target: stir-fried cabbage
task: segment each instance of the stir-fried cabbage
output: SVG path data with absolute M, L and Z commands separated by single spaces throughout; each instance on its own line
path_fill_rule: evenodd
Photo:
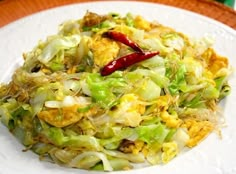
M 196 146 L 212 131 L 220 128 L 221 120 L 217 104 L 230 93 L 230 87 L 227 81 L 231 72 L 229 67 L 227 58 L 217 55 L 212 46 L 212 38 L 206 37 L 194 40 L 170 28 L 154 22 L 150 22 L 140 16 L 136 16 L 128 13 L 125 17 L 113 12 L 102 16 L 88 11 L 83 18 L 78 20 L 71 20 L 61 24 L 58 34 L 49 37 L 44 41 L 40 41 L 32 51 L 23 54 L 25 62 L 13 75 L 12 79 L 9 83 L 0 85 L 0 117 L 3 124 L 29 149 L 40 155 L 41 159 L 48 159 L 63 166 L 93 170 L 102 170 L 106 171 L 119 170 L 128 170 L 134 167 L 134 163 L 165 164 L 175 157 L 184 148 L 190 148 Z M 107 31 L 115 31 L 123 34 L 140 46 L 143 51 L 159 51 L 159 54 L 147 60 L 139 62 L 106 76 L 99 74 L 102 68 L 111 61 L 134 52 L 130 47 L 114 39 L 109 38 L 104 35 Z

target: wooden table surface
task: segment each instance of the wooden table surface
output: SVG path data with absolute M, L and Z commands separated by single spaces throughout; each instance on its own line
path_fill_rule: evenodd
M 16 20 L 31 14 L 47 9 L 60 6 L 69 4 L 76 3 L 88 2 L 90 0 L 0 0 L 0 27 L 8 24 Z M 169 5 L 192 11 L 209 17 L 217 20 L 235 29 L 236 29 L 236 11 L 212 0 L 135 0 L 138 1 L 142 1 L 158 3 Z

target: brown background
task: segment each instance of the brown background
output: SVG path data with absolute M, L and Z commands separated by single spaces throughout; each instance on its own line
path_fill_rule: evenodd
M 1 27 L 13 21 L 25 16 L 47 9 L 59 6 L 74 3 L 87 2 L 90 0 L 0 0 L 0 27 Z M 236 29 L 236 11 L 212 0 L 135 0 L 138 1 L 142 1 L 159 3 L 173 6 L 189 10 L 195 12 L 199 13 L 217 20 L 235 29 Z

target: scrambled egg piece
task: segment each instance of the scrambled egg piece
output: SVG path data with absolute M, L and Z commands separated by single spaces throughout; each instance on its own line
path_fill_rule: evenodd
M 188 131 L 188 133 L 190 137 L 189 141 L 187 142 L 187 146 L 189 147 L 193 147 L 195 146 L 209 134 L 213 129 L 214 128 L 212 123 L 208 121 L 197 121 L 192 119 L 187 119 L 183 125 L 183 127 L 186 127 Z
M 137 140 L 127 145 L 125 145 L 119 149 L 125 153 L 130 153 L 137 154 L 142 151 L 142 150 L 144 146 L 144 142 L 139 140 Z
M 56 127 L 64 127 L 77 122 L 83 117 L 86 117 L 92 115 L 96 113 L 96 109 L 93 109 L 93 108 L 86 112 L 83 112 L 79 113 L 78 110 L 79 106 L 77 105 L 73 105 L 75 106 L 66 107 L 59 109 L 50 109 L 43 111 L 39 112 L 37 116 L 38 116 L 38 118 L 43 120 L 51 125 L 55 126 Z
M 92 12 L 87 11 L 87 12 L 83 18 L 81 22 L 82 24 L 82 26 L 91 27 L 99 24 L 105 20 L 107 18 L 104 16 L 102 16 Z
M 135 27 L 141 29 L 148 31 L 152 29 L 151 24 L 151 23 L 146 20 L 142 17 L 138 15 L 138 16 L 135 17 L 134 22 Z
M 178 128 L 182 122 L 182 120 L 178 118 L 178 115 L 176 114 L 170 114 L 167 112 L 168 106 L 172 103 L 170 102 L 174 102 L 174 99 L 169 95 L 164 95 L 166 96 L 161 96 L 158 98 L 157 105 L 158 108 L 160 113 L 160 116 L 163 122 L 165 122 L 166 126 L 172 128 Z
M 139 140 L 136 140 L 135 143 L 134 141 L 135 147 L 132 151 L 133 154 L 138 154 L 141 150 L 142 152 L 142 150 L 144 146 L 144 142 Z
M 73 74 L 76 73 L 77 67 L 78 66 L 73 66 L 67 70 L 68 75 L 69 74 Z
M 163 95 L 165 96 L 160 96 L 157 101 L 157 106 L 160 112 L 165 111 L 167 110 L 170 104 L 173 99 L 172 100 L 172 96 L 168 95 Z
M 145 105 L 142 104 L 139 100 L 138 96 L 134 94 L 126 94 L 120 98 L 120 104 L 118 105 L 116 110 L 112 111 L 110 111 L 110 113 L 114 118 L 115 122 L 128 126 L 135 127 L 139 125 L 142 120 L 141 116 L 145 111 Z
M 112 40 L 108 38 L 103 37 L 102 38 L 100 34 L 96 34 L 98 35 L 95 35 L 91 41 L 90 40 L 89 46 L 93 53 L 94 58 L 94 62 L 96 66 L 102 67 L 109 63 L 111 61 L 115 59 L 118 55 L 120 48 L 117 42 Z
M 167 143 L 163 143 L 162 150 L 163 152 L 161 156 L 162 160 L 163 163 L 167 163 L 172 159 L 178 154 L 178 147 L 176 142 L 165 142 Z
M 224 57 L 218 56 L 215 54 L 214 53 L 214 57 L 213 55 L 210 61 L 209 66 L 210 71 L 214 74 L 218 72 L 220 69 L 225 68 L 228 66 L 228 59 Z
M 214 74 L 216 74 L 219 70 L 223 68 L 227 68 L 229 63 L 228 64 L 228 59 L 224 57 L 217 55 L 213 49 L 209 48 L 203 55 L 203 56 L 206 60 L 207 61 L 208 69 Z
M 165 122 L 167 127 L 174 128 L 178 128 L 182 122 L 182 120 L 178 118 L 177 114 L 173 115 L 169 114 L 167 111 L 163 111 L 160 115 L 161 118 L 163 122 Z

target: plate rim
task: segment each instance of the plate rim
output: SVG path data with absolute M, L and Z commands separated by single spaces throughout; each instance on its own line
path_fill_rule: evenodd
M 31 18 L 33 18 L 46 12 L 46 13 L 52 11 L 61 10 L 59 9 L 67 8 L 71 6 L 77 6 L 85 4 L 89 4 L 106 3 L 132 3 L 139 4 L 137 3 L 144 4 L 151 4 L 160 6 L 167 7 L 177 10 L 184 11 L 189 14 L 207 21 L 208 22 L 222 28 L 235 35 L 236 35 L 236 30 L 235 30 L 229 26 L 213 18 L 211 18 L 207 16 L 201 15 L 203 14 L 198 13 L 185 9 L 177 7 L 159 3 L 158 2 L 144 1 L 125 0 L 103 0 L 99 1 L 95 0 L 96 1 L 88 1 L 76 2 L 59 6 L 54 7 L 40 11 L 28 15 L 11 22 L 1 27 L 0 28 L 0 32 L 2 32 L 2 31 L 11 29 L 14 25 L 18 25 L 22 23 L 23 23 Z

